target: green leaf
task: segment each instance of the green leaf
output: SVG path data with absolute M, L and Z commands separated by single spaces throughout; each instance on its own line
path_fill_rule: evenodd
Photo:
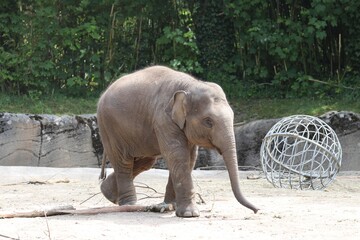
M 317 39 L 321 39 L 319 40 L 325 39 L 327 35 L 325 31 L 317 31 L 316 34 Z

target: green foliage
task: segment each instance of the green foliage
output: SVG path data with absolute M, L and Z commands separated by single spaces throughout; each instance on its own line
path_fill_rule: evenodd
M 94 87 L 95 77 L 99 78 L 100 59 L 103 52 L 99 43 L 105 32 L 97 24 L 96 19 L 91 15 L 92 9 L 89 1 L 78 1 L 73 5 L 69 5 L 62 2 L 51 2 L 38 0 L 27 3 L 19 2 L 12 8 L 12 12 L 0 15 L 0 21 L 2 25 L 0 32 L 2 36 L 6 35 L 5 47 L 1 48 L 0 59 L 4 64 L 1 73 L 6 76 L 0 80 L 4 91 L 13 91 L 19 94 L 35 92 L 42 93 L 55 90 L 64 91 L 76 95 L 83 95 L 82 90 L 92 91 Z M 11 24 L 7 24 L 10 18 Z
M 234 55 L 235 37 L 234 27 L 231 19 L 224 14 L 224 6 L 223 1 L 209 0 L 211 1 L 196 1 L 195 7 L 193 11 L 193 14 L 195 29 L 197 43 L 200 53 L 199 61 L 204 70 L 203 78 L 208 79 L 206 80 L 216 82 L 228 89 L 235 79 L 235 72 L 234 65 L 232 64 Z
M 234 19 L 238 41 L 237 56 L 239 60 L 238 69 L 242 74 L 242 81 L 251 81 L 256 84 L 262 84 L 266 83 L 271 85 L 273 94 L 284 97 L 306 96 L 336 94 L 339 89 L 333 87 L 333 82 L 337 82 L 346 71 L 348 75 L 355 75 L 359 73 L 352 69 L 358 69 L 358 59 L 353 58 L 355 51 L 356 55 L 359 49 L 354 46 L 354 38 L 359 39 L 360 33 L 357 23 L 360 19 L 360 14 L 354 9 L 359 9 L 359 2 L 344 0 L 337 1 L 333 0 L 294 1 L 287 0 L 277 1 L 250 0 L 242 1 L 225 1 L 227 14 Z M 354 85 L 346 78 L 342 78 L 342 85 L 350 85 L 356 89 L 360 84 Z M 321 80 L 327 84 L 320 84 L 306 80 L 311 76 Z M 349 47 L 353 53 L 350 54 Z
M 199 74 L 203 72 L 202 68 L 197 60 L 199 53 L 195 40 L 195 36 L 194 32 L 189 29 L 185 32 L 177 28 L 173 30 L 168 26 L 163 29 L 164 35 L 157 39 L 157 46 L 161 47 L 166 49 L 163 56 L 163 61 L 166 62 L 173 68 L 181 71 L 194 73 Z
M 94 1 L 87 0 L 61 1 L 27 0 L 0 1 L 0 92 L 20 95 L 25 94 L 33 99 L 40 99 L 42 95 L 63 94 L 82 97 L 97 96 L 106 86 L 120 75 L 154 64 L 167 65 L 179 70 L 191 73 L 201 78 L 219 83 L 231 98 L 270 96 L 285 98 L 291 98 L 315 96 L 320 98 L 343 95 L 350 98 L 357 98 L 360 85 L 360 10 L 360 2 L 349 0 L 314 0 L 310 1 L 274 0 L 250 0 L 234 1 L 196 0 L 182 1 L 178 0 Z

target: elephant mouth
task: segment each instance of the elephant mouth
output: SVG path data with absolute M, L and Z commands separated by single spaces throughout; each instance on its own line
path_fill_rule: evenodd
M 221 156 L 223 152 L 223 150 L 222 152 L 220 147 L 218 147 L 212 143 L 208 143 L 210 144 L 208 146 L 204 146 L 204 147 L 212 149 L 215 149 Z
M 220 155 L 223 155 L 222 151 L 220 150 L 221 149 L 215 146 L 214 148 L 215 148 Z
M 209 142 L 205 143 L 194 143 L 197 145 L 204 148 L 209 149 L 215 149 L 218 153 L 222 155 L 222 152 L 219 147 L 215 146 L 213 143 Z
M 212 149 L 215 149 L 221 156 L 223 152 L 220 147 L 217 146 L 210 140 L 207 145 L 208 146 L 202 146 L 204 147 Z

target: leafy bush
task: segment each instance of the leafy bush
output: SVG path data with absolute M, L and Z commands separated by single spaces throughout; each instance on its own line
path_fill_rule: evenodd
M 359 74 L 354 70 L 359 68 L 358 60 L 353 57 L 359 54 L 359 48 L 354 46 L 355 38 L 359 39 L 360 33 L 357 23 L 360 19 L 360 14 L 354 9 L 359 9 L 359 2 L 344 0 L 337 1 L 333 0 L 293 1 L 287 0 L 279 1 L 245 0 L 243 1 L 225 1 L 227 14 L 234 19 L 238 41 L 238 51 L 237 56 L 239 60 L 238 69 L 242 74 L 242 81 L 252 80 L 259 84 L 268 83 L 273 86 L 274 93 L 283 96 L 298 96 L 313 95 L 315 88 L 318 95 L 326 94 L 330 91 L 337 93 L 335 89 L 329 90 L 329 86 L 334 86 L 333 82 L 342 79 L 342 85 L 356 86 L 347 78 L 340 77 L 345 73 L 353 75 Z M 313 78 L 320 79 L 323 81 L 313 82 L 305 80 Z
M 26 94 L 31 97 L 60 93 L 72 96 L 86 96 L 97 95 L 112 81 L 123 74 L 154 64 L 163 64 L 195 75 L 201 78 L 221 84 L 231 98 L 254 97 L 272 95 L 279 97 L 315 96 L 319 97 L 344 95 L 348 97 L 356 96 L 360 86 L 359 78 L 360 60 L 360 2 L 349 0 L 321 0 L 303 1 L 281 0 L 276 1 L 254 0 L 232 1 L 201 0 L 181 1 L 157 0 L 92 1 L 86 0 L 62 1 L 28 0 L 30 1 L 0 1 L 0 91 L 18 95 Z

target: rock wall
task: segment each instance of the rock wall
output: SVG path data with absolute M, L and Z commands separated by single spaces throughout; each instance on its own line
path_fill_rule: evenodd
M 33 166 L 56 167 L 100 167 L 103 150 L 98 131 L 95 115 L 65 116 L 21 114 L 0 113 L 0 165 L 7 166 Z M 342 170 L 360 170 L 360 115 L 349 112 L 330 112 L 319 117 L 332 127 L 337 133 L 343 149 L 343 157 Z M 261 168 L 259 151 L 263 138 L 269 130 L 279 119 L 270 119 L 266 120 L 259 120 L 240 125 L 235 125 L 235 130 L 239 166 L 244 169 Z M 195 168 L 223 168 L 224 164 L 222 157 L 214 150 L 200 148 Z M 158 168 L 167 168 L 164 159 L 159 159 L 154 166 Z
M 96 144 L 100 142 L 95 139 L 97 134 L 94 129 L 96 125 L 96 118 L 94 115 L 73 117 L 69 116 L 39 115 L 16 114 L 0 113 L 0 165 L 10 166 L 33 166 L 56 167 L 98 167 L 100 163 L 99 156 L 102 152 Z
M 329 112 L 319 117 L 332 127 L 337 134 L 342 147 L 343 155 L 343 159 L 342 163 L 341 170 L 356 171 L 360 171 L 360 114 L 349 112 L 341 111 L 343 112 Z

